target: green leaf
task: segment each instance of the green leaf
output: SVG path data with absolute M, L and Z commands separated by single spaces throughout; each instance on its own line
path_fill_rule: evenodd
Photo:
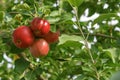
M 113 74 L 110 80 L 120 80 L 120 72 L 117 72 Z
M 54 16 L 60 16 L 59 11 L 55 10 L 57 11 L 52 11 L 50 14 L 50 16 L 56 17 Z
M 12 9 L 13 10 L 22 9 L 26 10 L 30 10 L 30 6 L 26 3 L 22 3 L 24 4 L 19 4 L 14 6 Z
M 60 36 L 59 39 L 59 44 L 57 45 L 60 45 L 66 43 L 68 41 L 78 41 L 78 42 L 83 40 L 83 38 L 79 36 L 73 35 L 68 35 L 64 34 Z
M 112 59 L 113 63 L 117 62 L 115 60 L 118 56 L 119 58 L 117 48 L 111 48 L 109 49 L 104 49 L 103 52 L 104 50 L 111 59 Z
M 5 14 L 3 11 L 0 11 L 0 20 L 1 22 L 4 18 Z
M 72 14 L 68 13 L 64 14 L 61 16 L 61 22 L 63 22 L 70 21 L 72 18 L 73 17 Z
M 27 72 L 25 76 L 25 80 L 35 80 L 36 78 L 36 73 L 35 75 L 34 71 L 30 71 L 28 72 Z
M 61 43 L 60 47 L 61 46 L 64 47 L 62 46 L 68 47 L 70 47 L 79 48 L 77 47 L 81 48 L 82 47 L 82 43 L 81 43 L 78 41 L 67 41 L 62 45 Z
M 60 20 L 60 17 L 50 17 L 46 19 L 48 20 L 50 24 L 54 24 Z
M 15 61 L 15 71 L 21 74 L 21 72 L 22 74 L 29 65 L 31 63 L 22 58 L 18 59 Z
M 16 47 L 13 43 L 10 43 L 10 48 L 11 46 L 10 51 L 11 53 L 15 54 L 19 54 L 25 50 L 26 49 L 21 49 Z
M 74 80 L 84 80 L 85 75 L 84 77 L 84 75 L 81 75 L 77 76 L 78 77 Z
M 19 79 L 21 80 L 25 80 L 25 78 L 21 78 L 23 79 Z
M 0 63 L 3 59 L 3 56 L 4 55 L 0 54 Z
M 92 25 L 96 24 L 97 23 L 101 22 L 112 17 L 116 17 L 117 18 L 118 17 L 117 13 L 105 13 L 107 14 L 102 14 L 97 18 L 95 19 Z
M 85 0 L 68 0 L 68 1 L 71 5 L 75 7 L 79 7 L 84 1 Z

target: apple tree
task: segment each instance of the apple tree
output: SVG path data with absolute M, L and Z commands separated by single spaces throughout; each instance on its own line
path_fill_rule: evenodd
M 0 80 L 119 80 L 120 78 L 120 39 L 120 0 L 0 0 Z M 30 46 L 35 43 L 35 42 L 29 44 L 30 47 L 25 48 L 21 48 L 16 46 L 13 40 L 13 32 L 20 26 L 27 26 L 27 28 L 31 28 L 34 30 L 36 30 L 34 26 L 42 25 L 46 26 L 46 24 L 43 24 L 45 20 L 51 25 L 44 29 L 40 27 L 40 33 L 49 30 L 49 34 L 47 34 L 44 37 L 43 34 L 38 34 L 38 31 L 32 31 L 40 37 L 35 37 L 35 39 L 40 39 L 41 42 L 36 43 L 38 46 Z M 28 41 L 28 36 L 24 35 L 25 32 L 21 31 L 17 31 L 18 35 L 20 35 L 26 41 Z M 44 19 L 43 21 L 38 20 L 31 22 L 36 18 Z M 42 46 L 41 41 L 48 45 L 45 47 Z M 43 56 L 39 56 L 38 57 L 39 53 L 46 54 Z M 26 44 L 20 44 L 23 46 Z M 22 42 L 18 42 L 17 44 Z

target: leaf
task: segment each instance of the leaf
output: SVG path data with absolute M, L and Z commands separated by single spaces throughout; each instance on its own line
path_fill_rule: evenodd
M 46 71 L 44 70 L 38 66 L 39 67 L 36 67 L 32 70 L 28 71 L 25 75 L 25 80 L 36 80 L 36 76 L 41 75 L 43 71 Z
M 54 24 L 60 20 L 60 17 L 50 17 L 46 19 L 48 20 L 50 24 Z
M 57 11 L 52 11 L 50 14 L 50 16 L 54 16 L 53 17 L 61 15 L 59 13 L 59 11 L 55 10 Z
M 25 80 L 25 78 L 21 78 L 23 79 L 19 79 L 21 80 Z
M 84 1 L 85 0 L 68 0 L 68 1 L 71 5 L 75 7 L 79 7 Z
M 120 78 L 120 71 L 115 73 L 114 73 L 111 78 L 110 80 L 119 80 Z
M 117 13 L 109 13 L 105 14 L 101 14 L 98 18 L 95 19 L 92 25 L 93 25 L 100 22 L 104 21 L 106 19 L 113 17 L 118 17 Z
M 111 59 L 112 59 L 113 63 L 117 62 L 115 60 L 118 56 L 117 51 L 118 53 L 117 48 L 111 48 L 109 49 L 104 49 L 103 52 L 104 50 Z
M 81 43 L 78 41 L 67 41 L 61 46 L 64 47 L 62 46 L 68 47 L 72 47 L 77 48 L 77 47 L 81 48 L 82 47 L 82 43 Z
M 35 75 L 34 71 L 30 71 L 28 72 L 27 72 L 25 76 L 25 80 L 35 80 L 36 78 L 36 73 Z
M 84 75 L 81 75 L 77 76 L 78 77 L 74 80 L 83 80 L 85 76 Z
M 19 4 L 14 6 L 12 9 L 13 10 L 23 9 L 26 10 L 30 10 L 30 6 L 26 3 L 22 3 L 24 4 Z
M 25 50 L 26 49 L 21 49 L 16 47 L 13 43 L 10 43 L 10 52 L 14 54 L 19 54 Z
M 3 59 L 3 55 L 1 54 L 0 54 L 0 61 L 1 63 Z
M 23 73 L 25 69 L 29 66 L 30 62 L 29 62 L 22 58 L 18 59 L 15 61 L 15 71 L 21 74 L 22 73 Z
M 68 35 L 64 34 L 60 36 L 59 39 L 59 44 L 57 45 L 60 45 L 66 43 L 68 41 L 78 41 L 78 42 L 82 40 L 83 40 L 83 38 L 79 36 L 73 35 Z
M 72 17 L 72 14 L 68 13 L 64 14 L 61 16 L 62 21 L 61 19 L 62 23 L 64 21 L 65 22 L 72 19 L 73 15 Z
M 0 20 L 1 22 L 4 18 L 5 14 L 3 11 L 0 11 Z

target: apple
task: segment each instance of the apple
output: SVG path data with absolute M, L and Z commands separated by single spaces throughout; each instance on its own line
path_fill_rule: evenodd
M 14 30 L 12 34 L 12 40 L 16 47 L 21 48 L 27 48 L 32 45 L 34 41 L 34 37 L 32 32 L 30 28 L 26 26 L 20 26 Z
M 34 58 L 35 57 L 38 58 L 36 57 L 46 56 L 48 54 L 49 50 L 49 44 L 45 41 L 47 40 L 41 39 L 39 39 L 35 41 L 30 47 L 30 51 Z
M 55 32 L 49 31 L 50 32 L 42 37 L 49 43 L 49 44 L 57 42 L 59 39 L 60 32 L 59 31 Z
M 35 36 L 37 37 L 41 37 L 41 35 L 43 35 L 47 34 L 50 30 L 50 25 L 48 21 L 40 18 L 39 17 L 35 17 L 31 22 L 31 29 L 32 29 Z

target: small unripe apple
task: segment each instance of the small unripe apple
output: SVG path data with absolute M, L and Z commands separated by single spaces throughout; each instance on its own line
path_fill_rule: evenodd
M 31 25 L 31 29 L 32 29 L 35 36 L 37 37 L 41 37 L 41 35 L 43 35 L 47 34 L 50 30 L 50 25 L 48 21 L 40 18 L 38 17 L 36 17 L 32 20 Z
M 30 47 L 30 51 L 33 56 L 37 58 L 37 57 L 46 56 L 48 54 L 49 50 L 49 44 L 45 41 L 47 40 L 41 39 L 37 40 L 32 44 L 32 46 Z
M 12 36 L 12 40 L 16 47 L 21 48 L 27 48 L 32 45 L 34 41 L 34 37 L 32 32 L 30 28 L 26 26 L 20 26 L 14 30 Z

